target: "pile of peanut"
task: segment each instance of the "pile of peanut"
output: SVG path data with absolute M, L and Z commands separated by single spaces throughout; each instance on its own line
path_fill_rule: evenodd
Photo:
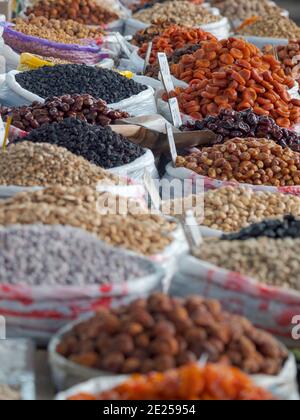
M 188 26 L 195 27 L 211 23 L 221 21 L 221 15 L 214 15 L 207 9 L 199 5 L 194 4 L 188 1 L 183 1 L 175 0 L 173 1 L 168 1 L 164 3 L 158 3 L 148 9 L 142 10 L 134 14 L 133 18 L 142 22 L 149 23 L 155 20 L 160 19 L 163 17 L 176 23 Z
M 104 32 L 99 28 L 91 28 L 85 25 L 72 20 L 61 21 L 56 19 L 48 19 L 44 17 L 38 17 L 31 15 L 25 19 L 17 18 L 14 22 L 15 24 L 14 29 L 17 31 L 27 35 L 34 36 L 49 40 L 55 42 L 67 44 L 86 44 L 86 39 L 92 39 L 101 38 Z
M 91 189 L 75 189 L 56 187 L 50 189 L 34 192 L 22 193 L 8 200 L 0 201 L 0 225 L 8 226 L 14 224 L 33 224 L 40 223 L 50 225 L 67 225 L 84 229 L 96 235 L 105 242 L 111 245 L 131 250 L 144 255 L 153 255 L 163 252 L 174 240 L 172 232 L 176 229 L 176 223 L 170 222 L 160 215 L 152 215 L 146 210 L 142 210 L 132 204 L 128 207 L 128 213 L 123 215 L 103 206 L 109 197 L 101 194 L 97 197 L 97 193 Z M 116 197 L 112 203 L 120 204 L 120 200 Z M 109 196 L 111 200 L 115 197 Z
M 294 152 L 288 148 L 284 149 L 273 141 L 265 139 L 240 139 L 236 138 L 228 141 L 221 145 L 216 145 L 204 148 L 199 152 L 195 152 L 185 157 L 179 156 L 176 163 L 176 167 L 185 167 L 195 172 L 200 175 L 223 181 L 230 181 L 248 184 L 259 185 L 269 185 L 278 187 L 283 186 L 291 186 L 300 185 L 300 153 Z
M 239 29 L 238 27 L 237 33 L 241 35 L 250 36 L 262 37 L 284 39 L 294 39 L 300 38 L 300 27 L 293 21 L 287 17 L 271 14 L 271 15 L 259 17 L 258 16 L 245 22 Z
M 237 19 L 243 21 L 254 16 L 267 16 L 271 14 L 279 15 L 282 14 L 283 10 L 275 4 L 271 4 L 269 0 L 213 0 L 212 5 L 220 9 L 221 13 L 232 20 L 236 20 Z
M 120 179 L 83 158 L 75 155 L 64 148 L 46 143 L 42 144 L 28 142 L 24 143 L 12 144 L 8 147 L 6 152 L 0 152 L 0 185 L 33 186 L 50 186 L 54 185 L 75 186 L 95 186 L 99 183 L 103 182 L 106 184 L 115 184 L 119 183 Z
M 204 197 L 200 196 L 192 196 L 164 203 L 163 208 L 164 212 L 170 214 L 169 209 L 171 210 L 171 215 L 175 216 L 182 214 L 182 209 L 186 210 L 193 209 L 198 216 L 197 220 L 200 225 L 204 225 L 210 228 L 226 232 L 234 232 L 246 227 L 253 223 L 257 223 L 267 219 L 279 219 L 286 215 L 300 216 L 300 197 L 287 194 L 258 191 L 247 188 L 229 186 L 215 190 L 211 190 L 204 193 Z
M 282 239 L 271 239 L 266 237 L 262 237 L 257 239 L 251 239 L 244 241 L 231 241 L 211 239 L 205 240 L 203 245 L 195 251 L 195 256 L 202 260 L 207 261 L 219 267 L 251 277 L 262 283 L 273 286 L 300 290 L 300 281 L 299 277 L 300 263 L 300 255 L 299 253 L 300 239 L 294 239 L 290 238 Z

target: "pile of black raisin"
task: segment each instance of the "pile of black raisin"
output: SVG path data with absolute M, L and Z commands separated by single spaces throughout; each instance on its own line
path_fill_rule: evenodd
M 213 144 L 220 144 L 232 138 L 247 138 L 251 137 L 256 138 L 266 138 L 274 141 L 284 148 L 288 147 L 297 152 L 300 152 L 300 136 L 296 133 L 290 130 L 279 127 L 272 118 L 265 116 L 259 116 L 254 113 L 251 108 L 245 111 L 239 112 L 231 110 L 222 110 L 218 116 L 209 116 L 201 121 L 197 121 L 194 123 L 188 123 L 182 127 L 182 131 L 193 131 L 212 130 L 217 136 Z
M 110 127 L 104 127 L 92 125 L 80 120 L 72 118 L 68 118 L 60 122 L 44 125 L 31 132 L 25 137 L 21 139 L 17 139 L 17 141 L 29 141 L 35 143 L 48 143 L 63 147 L 76 155 L 81 156 L 92 163 L 105 169 L 109 169 L 128 164 L 142 156 L 145 152 L 140 146 L 131 142 L 123 136 L 112 131 Z
M 236 233 L 223 235 L 221 238 L 222 240 L 233 241 L 238 240 L 243 241 L 255 238 L 264 237 L 275 239 L 294 238 L 300 238 L 300 219 L 296 219 L 293 215 L 285 216 L 283 220 L 266 220 L 262 222 L 255 224 L 249 226 L 243 229 Z
M 110 104 L 116 103 L 145 91 L 147 87 L 110 70 L 85 65 L 73 64 L 66 65 L 46 66 L 39 69 L 21 73 L 16 75 L 16 81 L 25 89 L 43 98 L 65 95 L 66 94 L 89 94 L 98 99 L 99 98 Z

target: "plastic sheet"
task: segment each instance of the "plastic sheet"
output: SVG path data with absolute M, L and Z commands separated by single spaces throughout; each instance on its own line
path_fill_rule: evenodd
M 153 154 L 151 150 L 145 148 L 145 154 L 128 165 L 124 165 L 110 170 L 108 171 L 114 174 L 121 176 L 126 176 L 136 181 L 142 182 L 145 170 L 148 171 L 152 178 L 158 178 L 158 173 L 155 164 L 155 159 Z
M 298 343 L 292 337 L 292 319 L 294 315 L 300 313 L 300 292 L 288 289 L 279 288 L 266 285 L 259 282 L 253 278 L 218 267 L 205 261 L 200 260 L 191 256 L 187 255 L 180 260 L 178 274 L 172 283 L 171 293 L 177 296 L 186 296 L 192 294 L 198 294 L 203 295 L 207 298 L 219 299 L 225 310 L 241 315 L 251 320 L 254 325 L 271 333 L 276 336 L 290 348 L 296 348 Z
M 49 40 L 30 35 L 26 35 L 20 32 L 14 30 L 13 25 L 7 23 L 4 30 L 3 37 L 7 45 L 8 45 L 19 53 L 28 52 L 28 53 L 37 54 L 46 57 L 53 57 L 76 63 L 95 64 L 99 62 L 103 59 L 108 58 L 109 54 L 101 51 L 101 47 L 93 41 L 87 41 L 87 45 L 71 44 L 66 44 L 50 41 Z
M 84 315 L 91 315 L 98 307 L 103 306 L 109 307 L 122 304 L 127 303 L 139 297 L 147 296 L 154 291 L 161 291 L 163 287 L 163 281 L 165 274 L 164 269 L 153 263 L 154 272 L 148 276 L 128 282 L 120 284 L 116 284 L 88 286 L 35 286 L 0 284 L 0 312 L 6 319 L 7 332 L 11 335 L 16 334 L 19 330 L 20 336 L 35 339 L 40 343 L 45 344 L 57 330 L 67 324 L 67 323 Z M 125 259 L 127 255 L 137 255 L 131 252 L 123 250 Z

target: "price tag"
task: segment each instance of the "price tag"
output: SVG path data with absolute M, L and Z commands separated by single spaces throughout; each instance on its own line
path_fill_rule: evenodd
M 175 142 L 172 125 L 168 123 L 166 125 L 166 131 L 168 139 L 172 160 L 174 167 L 176 164 L 177 156 L 178 156 Z
M 123 51 L 128 58 L 130 58 L 131 57 L 131 53 L 124 40 L 124 39 L 120 33 L 116 33 L 114 34 Z
M 176 128 L 178 128 L 182 126 L 182 120 L 178 102 L 177 98 L 172 98 L 168 100 L 170 111 L 172 116 L 173 124 Z
M 143 74 L 145 75 L 147 68 L 149 65 L 150 58 L 151 56 L 153 46 L 153 42 L 149 42 L 147 51 L 145 59 L 144 69 L 143 70 Z
M 155 209 L 159 211 L 161 210 L 161 199 L 158 191 L 150 174 L 148 170 L 145 170 L 144 173 L 143 180 L 146 188 L 150 196 L 150 197 Z
M 161 74 L 164 86 L 167 93 L 169 93 L 175 89 L 170 71 L 169 65 L 167 57 L 165 53 L 158 53 L 158 58 L 160 69 Z
M 199 227 L 192 210 L 188 210 L 186 213 L 185 221 L 183 224 L 183 228 L 191 251 L 195 248 L 199 247 L 203 242 L 203 238 Z

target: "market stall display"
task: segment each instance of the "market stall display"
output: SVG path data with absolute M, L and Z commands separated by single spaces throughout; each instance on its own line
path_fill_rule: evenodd
M 43 103 L 36 102 L 29 106 L 9 108 L 0 106 L 0 114 L 5 121 L 8 115 L 12 116 L 12 124 L 19 129 L 29 132 L 43 125 L 55 122 L 59 122 L 69 118 L 76 118 L 93 125 L 108 126 L 116 120 L 129 117 L 128 113 L 116 110 L 109 109 L 104 101 L 100 99 L 96 99 L 92 96 L 88 94 L 76 94 L 72 95 L 67 95 L 49 98 Z
M 89 383 L 90 389 L 89 393 L 83 384 L 81 392 L 78 385 L 77 390 L 69 390 L 67 399 L 71 401 L 88 400 L 165 400 L 253 400 L 274 400 L 272 394 L 258 387 L 244 374 L 237 369 L 217 364 L 209 364 L 203 367 L 196 364 L 191 364 L 184 367 L 162 373 L 156 373 L 148 375 L 142 375 L 136 376 L 113 388 L 102 392 L 93 389 L 96 385 L 95 381 Z
M 199 400 L 299 400 L 296 377 L 299 342 L 300 284 L 299 280 L 300 212 L 300 96 L 299 84 L 300 30 L 292 9 L 269 0 L 157 0 L 21 0 L 12 18 L 0 17 L 0 248 L 0 400 L 34 400 L 36 384 L 37 399 L 53 398 L 54 386 L 59 393 L 57 400 L 98 400 L 127 400 Z M 31 356 L 39 367 L 35 381 Z M 39 347 L 37 354 L 28 339 Z M 40 382 L 50 385 L 45 392 Z
M 114 373 L 146 373 L 155 370 L 161 372 L 195 361 L 203 354 L 207 354 L 210 361 L 216 362 L 222 359 L 250 374 L 262 373 L 271 375 L 275 375 L 279 373 L 288 355 L 283 346 L 268 334 L 254 328 L 252 324 L 245 319 L 238 316 L 231 315 L 223 311 L 218 301 L 206 300 L 198 295 L 183 300 L 177 299 L 161 294 L 154 294 L 147 299 L 140 299 L 127 306 L 112 310 L 102 310 L 89 320 L 76 324 L 62 339 L 57 348 L 57 352 L 74 363 Z M 93 350 L 86 348 L 87 336 L 91 337 Z

